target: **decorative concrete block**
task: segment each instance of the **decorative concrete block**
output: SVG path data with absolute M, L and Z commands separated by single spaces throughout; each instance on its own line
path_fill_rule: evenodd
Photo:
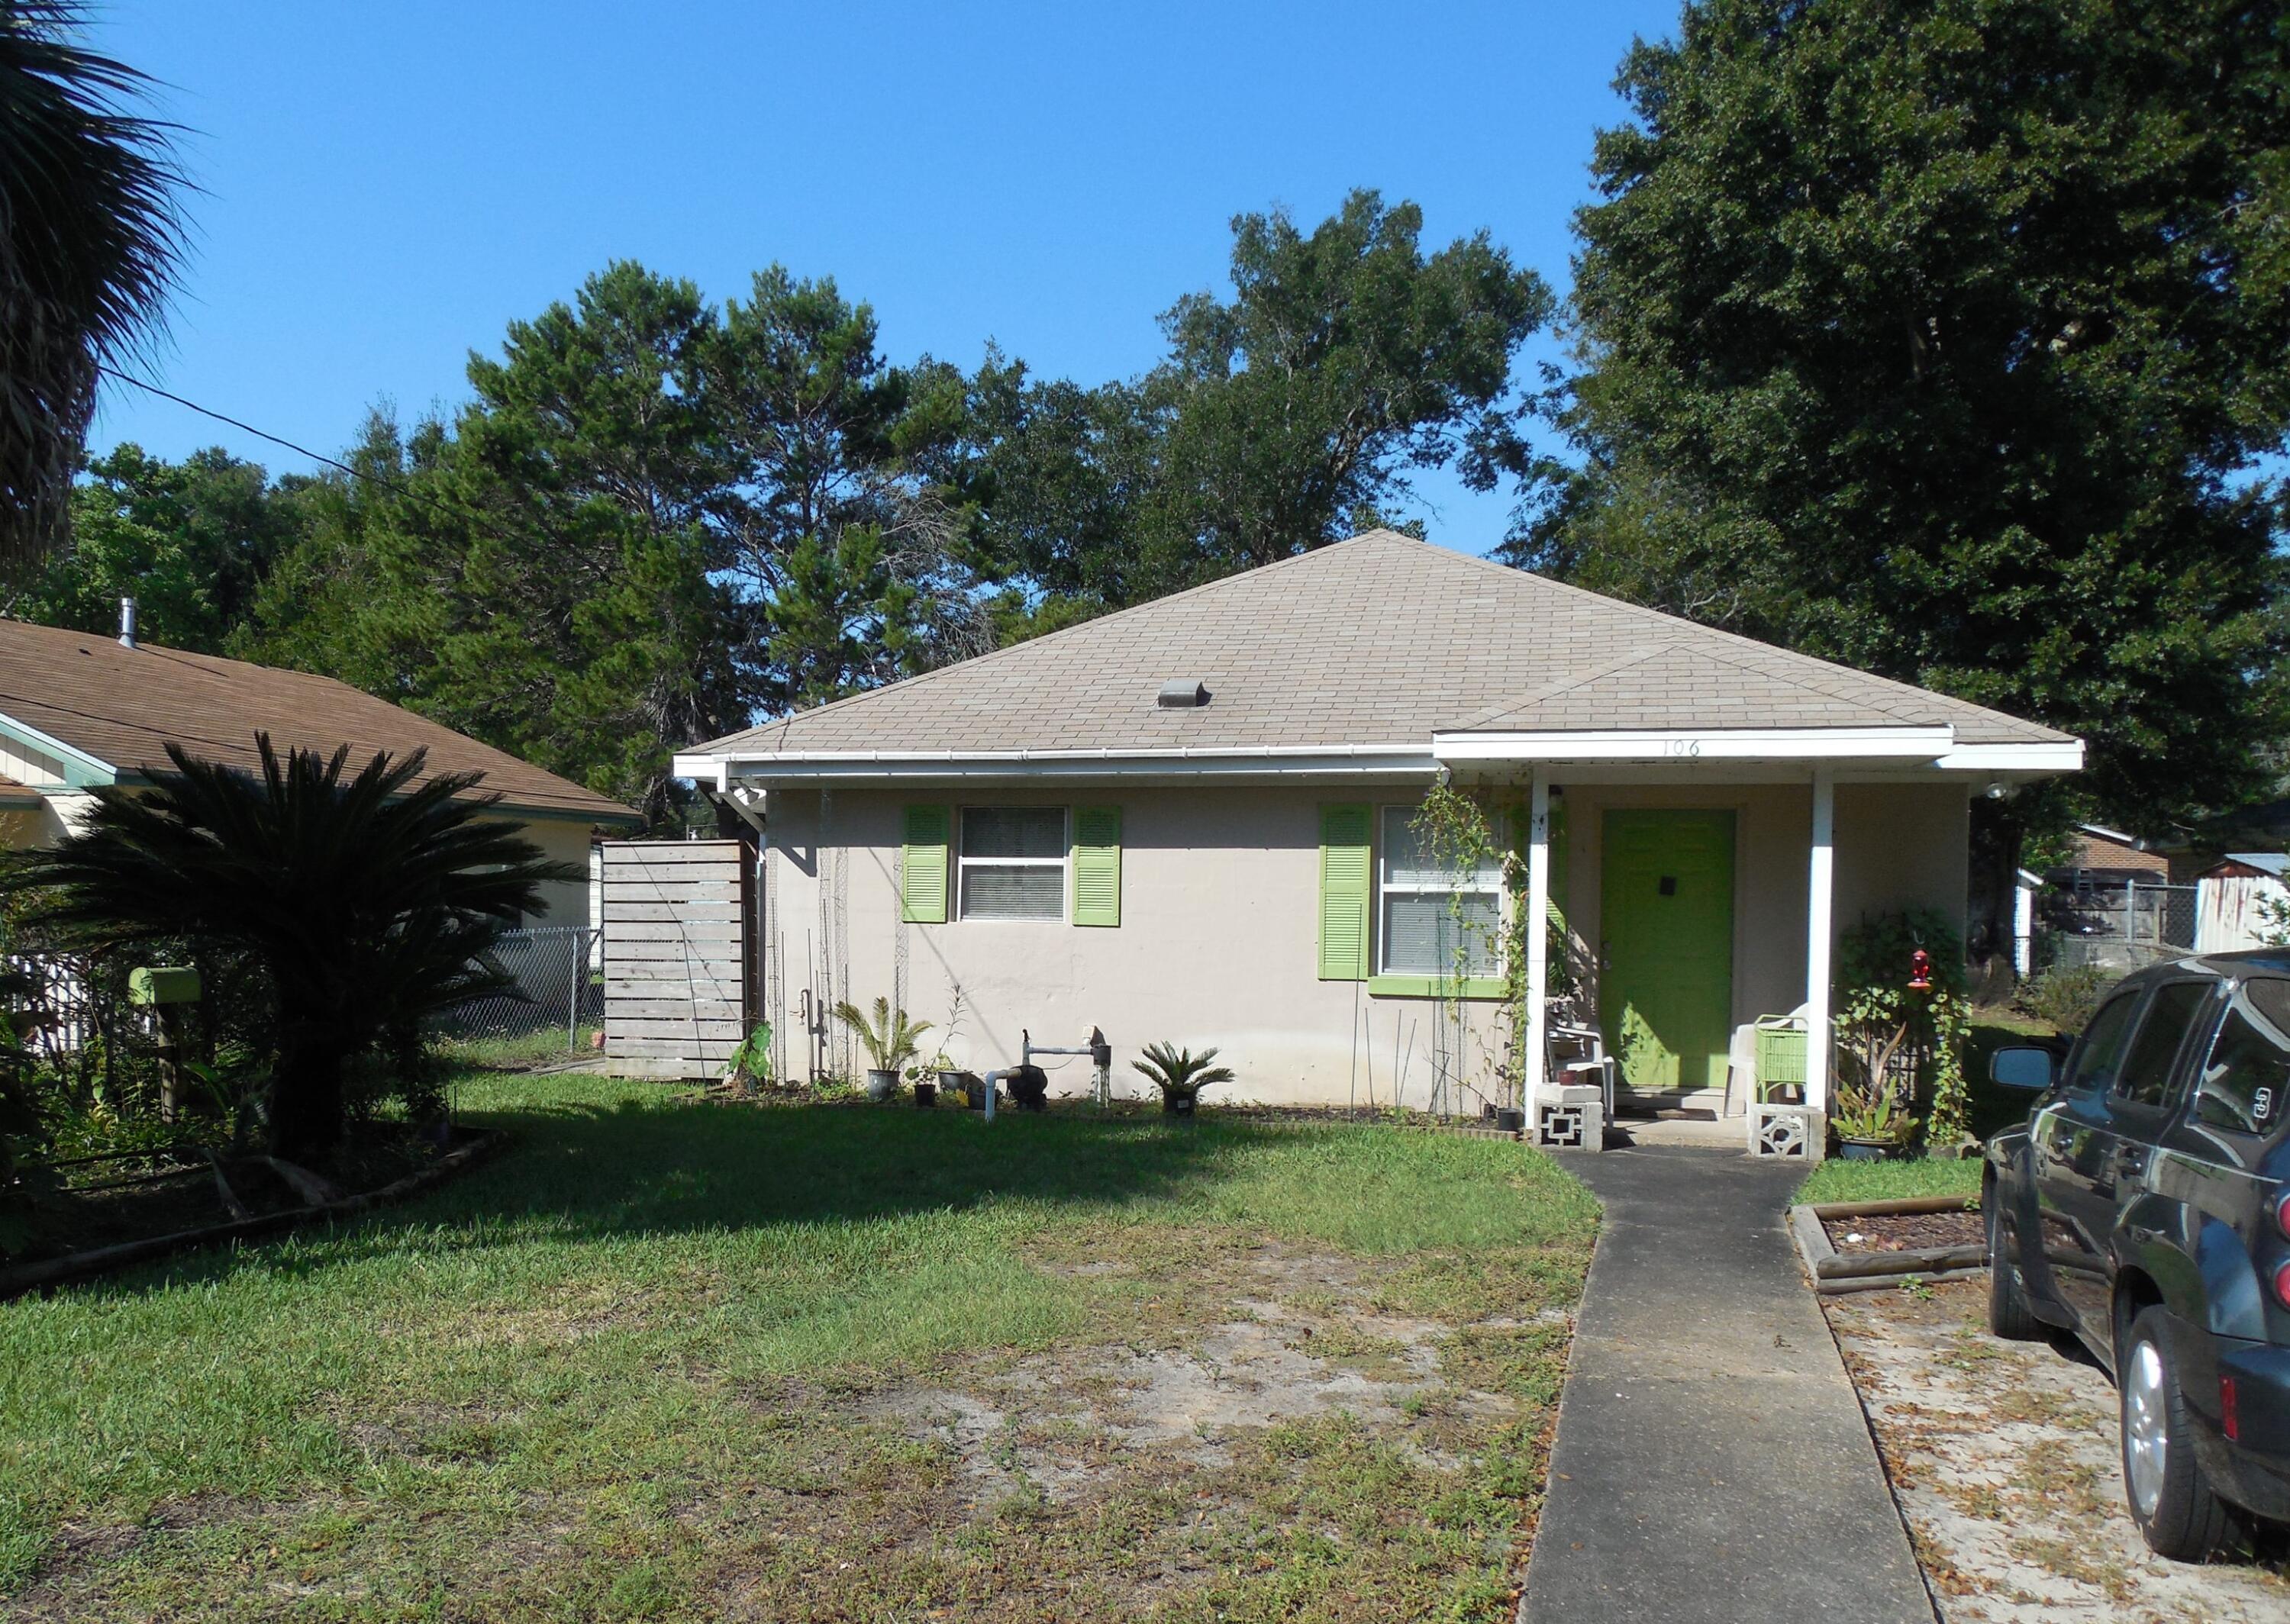
M 1753 1102 L 1748 1111 L 1749 1148 L 1750 1156 L 1817 1162 L 1823 1158 L 1826 1126 L 1823 1113 L 1809 1106 Z
M 1604 1116 L 1598 1088 L 1580 1087 L 1546 1091 L 1536 1103 L 1534 1143 L 1545 1148 L 1603 1150 Z M 1552 1100 L 1549 1096 L 1554 1093 L 1565 1096 L 1580 1095 L 1585 1098 Z

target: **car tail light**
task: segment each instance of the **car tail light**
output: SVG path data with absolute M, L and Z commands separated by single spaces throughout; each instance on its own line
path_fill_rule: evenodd
M 2272 1216 L 2278 1233 L 2286 1239 L 2290 1239 L 2290 1183 L 2286 1183 L 2278 1193 L 2272 1205 Z
M 2273 1272 L 2272 1283 L 2274 1293 L 2278 1303 L 2286 1309 L 2290 1309 L 2290 1260 L 2286 1260 L 2278 1265 Z
M 2220 1392 L 2222 1434 L 2229 1442 L 2238 1442 L 2238 1411 L 2236 1379 L 2230 1373 L 2220 1377 Z

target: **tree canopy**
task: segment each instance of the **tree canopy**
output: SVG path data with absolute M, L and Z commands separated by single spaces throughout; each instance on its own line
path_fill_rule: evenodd
M 688 282 L 616 262 L 468 361 L 471 399 L 449 418 L 405 425 L 377 413 L 339 472 L 267 483 L 261 468 L 212 451 L 172 465 L 127 445 L 93 464 L 74 502 L 76 543 L 17 604 L 30 617 L 108 631 L 122 595 L 139 597 L 150 639 L 332 674 L 668 820 L 681 804 L 667 769 L 676 748 L 1168 590 L 1326 543 L 1374 522 L 1406 523 L 1410 472 L 1451 466 L 1484 488 L 1527 467 L 1512 357 L 1551 306 L 1544 285 L 1478 235 L 1424 254 L 1418 211 L 1360 192 L 1309 232 L 1278 213 L 1235 220 L 1231 299 L 1196 292 L 1166 314 L 1167 358 L 1140 378 L 1093 386 L 1037 377 L 990 348 L 974 373 L 927 356 L 897 365 L 883 356 L 874 311 L 822 279 L 770 266 L 720 307 Z
M 1162 316 L 1166 356 L 1142 377 L 1086 389 L 1062 380 L 1031 380 L 1021 364 L 992 356 L 971 383 L 971 446 L 958 475 L 978 508 L 978 556 L 985 571 L 1088 608 L 1119 607 L 1324 545 L 1381 522 L 1405 523 L 1410 472 L 1453 467 L 1470 488 L 1490 489 L 1529 463 L 1511 368 L 1520 348 L 1553 308 L 1549 287 L 1480 233 L 1425 255 L 1420 208 L 1359 190 L 1309 233 L 1282 212 L 1235 218 L 1230 300 L 1204 291 L 1182 297 Z
M 1582 454 L 1579 468 L 1550 467 L 1509 553 L 1588 585 L 2062 726 L 2091 740 L 2091 770 L 2070 792 L 2134 828 L 2246 793 L 2262 766 L 2254 745 L 2274 735 L 2282 495 L 2269 467 L 2290 420 L 2290 77 L 2280 10 L 2213 0 L 1699 0 L 1671 43 L 1635 46 L 1617 81 L 1634 117 L 1598 136 L 1593 171 L 1603 199 L 1581 210 L 1573 315 L 1582 364 L 1565 419 Z

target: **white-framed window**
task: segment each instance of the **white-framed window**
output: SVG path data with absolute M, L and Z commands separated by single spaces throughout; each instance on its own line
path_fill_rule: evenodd
M 1413 805 L 1381 808 L 1377 863 L 1379 966 L 1381 974 L 1453 976 L 1460 964 L 1467 976 L 1493 976 L 1500 973 L 1497 935 L 1502 906 L 1501 860 L 1493 855 L 1462 875 L 1438 864 L 1424 850 L 1412 822 L 1420 810 Z
M 1053 807 L 966 807 L 961 810 L 958 847 L 958 916 L 963 919 L 1012 920 L 1061 920 L 1064 917 L 1068 851 L 1067 809 Z

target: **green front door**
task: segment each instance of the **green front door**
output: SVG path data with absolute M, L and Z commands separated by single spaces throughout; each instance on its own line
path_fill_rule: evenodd
M 1733 1013 L 1734 813 L 1717 811 L 1610 810 L 1605 814 L 1602 886 L 1602 964 L 1598 1004 L 1609 1052 L 1618 1057 L 1622 1080 L 1638 1091 L 1666 1093 L 1725 1086 Z

